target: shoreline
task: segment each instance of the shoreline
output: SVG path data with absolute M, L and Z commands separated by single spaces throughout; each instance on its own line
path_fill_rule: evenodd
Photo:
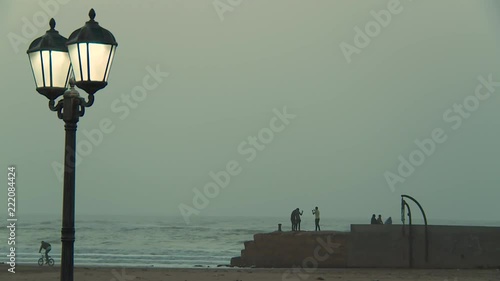
M 193 265 L 184 267 L 180 266 L 175 266 L 171 267 L 165 266 L 159 265 L 161 266 L 149 265 L 142 265 L 132 266 L 128 264 L 124 265 L 109 263 L 104 263 L 100 265 L 93 264 L 85 265 L 78 264 L 73 267 L 78 268 L 120 268 L 143 269 L 201 269 L 240 269 L 245 267 L 230 266 L 232 265 L 211 266 Z M 36 263 L 20 263 L 16 262 L 16 268 L 21 267 L 25 268 L 32 267 L 38 268 L 39 267 L 60 267 L 59 260 L 54 266 L 50 266 L 46 265 L 40 266 Z M 9 264 L 4 262 L 0 262 L 0 268 L 5 267 L 9 267 Z

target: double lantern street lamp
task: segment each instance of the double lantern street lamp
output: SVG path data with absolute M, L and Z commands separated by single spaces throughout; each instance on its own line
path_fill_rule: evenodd
M 73 32 L 68 39 L 60 35 L 55 29 L 55 19 L 50 20 L 50 29 L 42 36 L 34 40 L 27 51 L 36 85 L 36 90 L 49 99 L 49 107 L 51 111 L 57 112 L 58 118 L 64 120 L 66 133 L 65 140 L 63 206 L 61 239 L 62 243 L 61 264 L 61 280 L 68 281 L 73 281 L 74 251 L 75 230 L 74 225 L 75 203 L 75 178 L 76 134 L 78 119 L 84 115 L 86 107 L 90 107 L 94 101 L 94 94 L 99 90 L 106 87 L 117 44 L 115 39 L 111 32 L 101 27 L 95 20 L 95 12 L 92 8 L 89 13 L 90 20 L 81 28 Z M 88 99 L 86 100 L 80 96 L 74 85 L 88 93 Z M 56 104 L 55 100 L 62 95 L 62 97 Z

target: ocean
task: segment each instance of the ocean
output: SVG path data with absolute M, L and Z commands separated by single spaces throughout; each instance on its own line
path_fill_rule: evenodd
M 283 230 L 290 230 L 290 221 L 286 218 L 254 217 L 195 217 L 188 226 L 181 217 L 137 216 L 100 216 L 78 216 L 76 220 L 75 265 L 80 266 L 160 267 L 190 268 L 195 267 L 215 267 L 229 264 L 231 258 L 240 255 L 244 241 L 253 240 L 253 234 L 276 231 L 279 223 L 283 223 Z M 41 255 L 38 251 L 42 240 L 52 244 L 52 251 L 48 254 L 55 260 L 56 264 L 60 264 L 61 244 L 60 240 L 61 218 L 37 215 L 19 217 L 16 226 L 16 264 L 36 264 Z M 326 218 L 321 220 L 322 230 L 348 231 L 351 223 L 369 223 L 370 215 L 368 218 L 344 220 Z M 9 233 L 4 226 L 0 231 L 0 237 L 4 237 L 0 245 L 0 262 L 7 262 L 7 240 Z M 304 217 L 301 226 L 302 230 L 315 230 L 312 215 L 310 220 Z M 499 225 L 495 222 L 474 225 Z M 448 224 L 464 224 L 464 223 L 448 221 Z M 394 223 L 398 223 L 399 218 L 393 218 Z M 5 223 L 7 218 L 1 218 Z

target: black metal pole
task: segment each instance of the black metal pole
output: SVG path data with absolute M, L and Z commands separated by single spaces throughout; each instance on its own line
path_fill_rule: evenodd
M 61 234 L 62 249 L 61 258 L 61 270 L 60 281 L 73 281 L 74 269 L 74 252 L 75 230 L 74 224 L 75 218 L 75 178 L 76 172 L 75 168 L 76 158 L 76 135 L 77 125 L 79 118 L 79 97 L 69 89 L 64 95 L 62 117 L 65 123 L 65 146 L 63 200 L 62 225 Z
M 412 239 L 413 241 L 412 228 L 412 221 L 411 210 L 408 204 L 404 201 L 403 200 L 404 204 L 408 210 L 409 224 L 409 267 L 412 268 L 413 268 L 413 244 Z M 404 226 L 403 227 L 404 229 Z
M 405 235 L 405 206 L 406 202 L 404 200 L 402 196 L 401 201 L 401 219 L 403 227 L 402 228 L 402 234 Z

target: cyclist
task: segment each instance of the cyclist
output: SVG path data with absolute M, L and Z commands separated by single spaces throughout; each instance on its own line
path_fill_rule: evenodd
M 41 245 L 39 251 L 40 254 L 41 252 L 42 251 L 40 250 L 45 249 L 45 254 L 46 264 L 48 264 L 48 258 L 49 260 L 48 254 L 51 250 L 51 244 L 47 242 L 43 241 L 41 241 Z

